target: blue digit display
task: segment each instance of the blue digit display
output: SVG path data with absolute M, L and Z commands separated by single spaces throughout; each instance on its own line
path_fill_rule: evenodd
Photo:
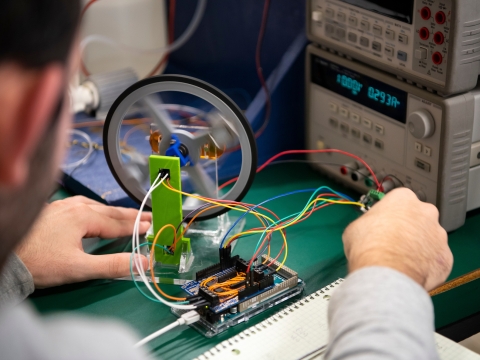
M 379 89 L 369 86 L 368 89 L 368 97 L 373 100 L 380 103 L 390 107 L 396 108 L 400 105 L 400 101 L 396 97 L 389 94 Z M 351 91 L 353 95 L 358 95 L 361 91 L 364 85 L 358 81 L 346 75 L 342 74 L 337 74 L 336 80 L 342 87 L 347 89 Z
M 406 124 L 406 117 L 408 93 L 385 83 L 335 63 L 311 54 L 311 78 L 312 82 L 333 92 L 356 102 L 402 123 Z
M 362 84 L 356 80 L 352 79 L 352 78 L 345 75 L 337 74 L 337 83 L 341 84 L 341 86 L 347 89 L 351 90 L 353 95 L 358 95 L 358 94 L 361 90 L 363 88 L 363 84 Z
M 385 104 L 386 106 L 396 108 L 401 105 L 400 101 L 394 96 L 391 95 L 385 92 L 370 86 L 368 89 L 368 97 L 373 100 L 380 103 L 381 104 Z

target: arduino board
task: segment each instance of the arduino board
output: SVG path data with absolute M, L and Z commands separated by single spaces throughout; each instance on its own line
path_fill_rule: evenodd
M 192 304 L 197 305 L 197 310 L 201 317 L 200 321 L 190 325 L 207 337 L 212 337 L 239 323 L 246 321 L 252 317 L 268 309 L 301 293 L 305 285 L 296 272 L 264 254 L 258 264 L 250 266 L 248 262 L 237 256 L 232 257 L 230 246 L 220 250 L 220 262 L 202 270 L 196 273 L 196 279 L 183 285 L 182 289 L 188 294 L 187 300 Z M 180 317 L 185 311 L 172 308 L 172 312 Z

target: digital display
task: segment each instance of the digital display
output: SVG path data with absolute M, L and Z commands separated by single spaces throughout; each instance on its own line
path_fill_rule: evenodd
M 347 68 L 311 54 L 311 70 L 312 82 L 380 113 L 404 124 L 406 123 L 406 117 L 408 93 Z
M 381 0 L 339 0 L 341 1 L 364 9 L 370 11 L 395 19 L 412 25 L 413 19 L 414 0 L 389 1 Z

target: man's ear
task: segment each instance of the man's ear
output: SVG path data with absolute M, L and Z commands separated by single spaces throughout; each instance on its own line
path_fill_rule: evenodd
M 24 184 L 28 176 L 30 159 L 51 123 L 53 114 L 57 107 L 64 83 L 64 68 L 60 65 L 53 64 L 38 70 L 26 70 L 14 65 L 0 71 L 0 125 L 0 188 L 7 189 L 12 189 L 20 187 Z

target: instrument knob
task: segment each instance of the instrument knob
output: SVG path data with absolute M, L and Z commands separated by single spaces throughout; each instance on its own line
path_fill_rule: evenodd
M 415 193 L 420 201 L 425 202 L 426 202 L 427 198 L 426 194 L 421 190 L 417 190 L 419 191 L 415 191 Z
M 407 125 L 409 131 L 415 138 L 419 139 L 423 139 L 431 137 L 435 131 L 435 124 L 434 119 L 430 112 L 426 110 L 417 110 L 409 115 Z

